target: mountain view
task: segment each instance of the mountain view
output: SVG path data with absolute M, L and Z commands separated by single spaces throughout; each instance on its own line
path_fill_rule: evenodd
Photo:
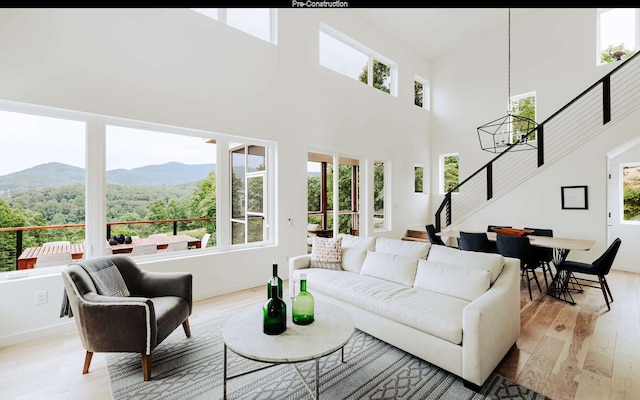
M 119 169 L 107 171 L 106 176 L 107 183 L 117 184 L 127 186 L 154 186 L 165 185 L 170 186 L 199 181 L 205 178 L 211 170 L 216 171 L 216 164 L 200 164 L 190 165 L 174 162 L 171 162 L 159 165 L 149 165 L 132 169 Z M 51 162 L 6 175 L 0 177 L 0 194 L 14 193 L 29 190 L 35 190 L 73 184 L 83 184 L 85 179 L 85 169 L 55 162 Z

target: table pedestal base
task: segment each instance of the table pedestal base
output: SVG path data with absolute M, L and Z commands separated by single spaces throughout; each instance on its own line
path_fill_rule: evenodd
M 231 379 L 243 376 L 248 374 L 266 369 L 284 363 L 270 363 L 262 367 L 240 373 L 230 376 L 227 373 L 227 347 L 225 343 L 224 348 L 223 384 L 223 399 L 227 400 L 227 381 Z M 296 363 L 292 363 L 303 384 L 311 396 L 315 400 L 319 400 L 319 358 L 315 358 L 315 383 L 314 390 L 307 382 L 303 376 Z M 344 347 L 341 348 L 341 360 L 344 364 Z

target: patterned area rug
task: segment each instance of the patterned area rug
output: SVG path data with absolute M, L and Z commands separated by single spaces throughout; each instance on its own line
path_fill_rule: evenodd
M 425 361 L 404 352 L 357 329 L 344 349 L 345 363 L 342 363 L 340 350 L 320 359 L 320 398 L 330 400 L 363 399 L 384 399 L 403 400 L 442 399 L 469 400 L 492 399 L 521 399 L 544 400 L 548 398 L 495 374 L 488 379 L 478 393 L 465 387 L 461 379 Z M 154 350 L 152 357 L 152 381 L 143 382 L 140 355 L 131 353 L 107 353 L 106 357 L 113 400 L 154 400 L 167 399 L 202 400 L 222 399 L 223 387 L 223 346 L 221 330 L 227 318 L 219 318 L 192 325 L 192 338 L 186 338 L 182 329 L 177 329 Z M 293 366 L 281 364 L 232 379 L 227 382 L 227 399 L 280 400 L 312 399 Z M 228 375 L 234 375 L 266 364 L 247 360 L 228 351 Z M 313 386 L 315 371 L 315 362 L 298 363 L 301 374 Z

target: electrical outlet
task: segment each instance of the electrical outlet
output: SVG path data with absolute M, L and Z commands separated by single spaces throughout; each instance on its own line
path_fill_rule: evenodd
M 35 292 L 35 304 L 38 305 L 46 304 L 48 301 L 47 291 L 37 291 L 39 292 Z

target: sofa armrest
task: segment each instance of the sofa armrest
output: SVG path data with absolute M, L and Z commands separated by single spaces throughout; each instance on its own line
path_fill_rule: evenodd
M 462 324 L 463 331 L 462 372 L 465 379 L 478 385 L 482 385 L 516 341 L 520 333 L 520 263 L 518 259 L 512 258 L 505 258 L 505 264 L 501 273 L 498 278 L 488 291 L 476 299 L 464 308 Z
M 289 292 L 291 298 L 295 296 L 296 281 L 294 278 L 294 271 L 304 269 L 306 269 L 310 267 L 311 254 L 304 254 L 306 255 L 295 256 L 289 258 L 289 276 Z

